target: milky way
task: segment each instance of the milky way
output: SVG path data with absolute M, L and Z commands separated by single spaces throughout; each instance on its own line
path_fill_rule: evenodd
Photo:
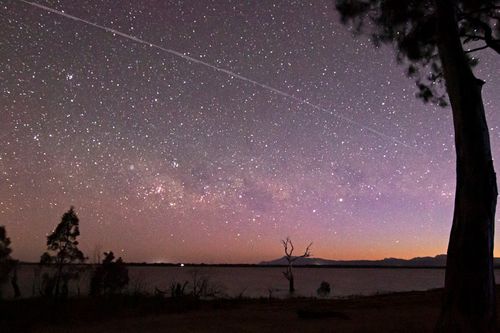
M 57 224 L 62 214 L 73 204 L 81 221 L 81 247 L 90 257 L 96 249 L 111 249 L 132 261 L 253 262 L 282 255 L 279 240 L 289 235 L 299 247 L 313 240 L 313 255 L 331 258 L 379 258 L 387 256 L 408 257 L 444 253 L 451 224 L 454 190 L 454 154 L 451 110 L 424 104 L 414 97 L 414 83 L 403 75 L 404 69 L 396 63 L 393 49 L 375 48 L 367 37 L 354 36 L 349 28 L 341 25 L 331 1 L 269 1 L 256 3 L 249 1 L 122 1 L 118 4 L 89 1 L 47 1 L 38 3 L 121 33 L 111 33 L 16 0 L 7 0 L 0 6 L 0 225 L 5 225 L 13 242 L 14 256 L 26 260 L 36 260 L 44 249 L 46 235 Z M 500 152 L 500 117 L 494 112 L 500 105 L 500 57 L 482 50 L 477 75 L 485 81 L 484 96 L 495 158 Z M 160 48 L 133 42 L 122 34 L 154 44 Z M 174 50 L 186 59 L 161 50 Z

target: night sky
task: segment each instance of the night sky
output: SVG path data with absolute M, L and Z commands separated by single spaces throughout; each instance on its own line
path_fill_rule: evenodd
M 357 36 L 341 24 L 331 0 L 283 1 L 204 0 L 108 1 L 43 1 L 39 3 L 251 79 L 253 83 L 178 56 L 16 0 L 2 0 L 0 12 L 0 225 L 6 225 L 16 259 L 37 261 L 45 248 L 46 236 L 60 220 L 61 215 L 73 204 L 80 219 L 80 248 L 91 258 L 95 250 L 113 250 L 127 261 L 174 262 L 255 262 L 282 256 L 280 240 L 290 235 L 299 251 L 312 240 L 312 256 L 336 259 L 371 259 L 387 257 L 412 257 L 445 253 L 451 225 L 455 182 L 455 159 L 451 110 L 424 104 L 415 98 L 414 82 L 404 76 L 404 68 L 396 63 L 394 51 L 387 47 L 376 49 L 367 37 Z M 476 74 L 487 82 L 483 91 L 495 159 L 500 155 L 500 56 L 482 50 Z

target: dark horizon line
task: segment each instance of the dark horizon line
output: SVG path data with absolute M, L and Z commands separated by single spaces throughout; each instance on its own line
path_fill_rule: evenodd
M 216 264 L 194 263 L 158 263 L 136 262 L 126 262 L 125 264 L 128 266 L 145 267 L 149 266 L 158 267 L 187 267 L 185 268 L 194 267 L 228 267 L 251 268 L 282 268 L 288 265 L 271 264 L 273 265 L 261 264 L 249 264 L 239 263 L 235 264 L 221 263 Z M 311 264 L 309 265 L 294 265 L 295 268 L 332 268 L 355 269 L 359 268 L 366 269 L 376 268 L 379 269 L 446 269 L 445 265 L 398 265 L 367 265 L 345 264 L 335 264 L 331 265 L 327 264 Z M 67 265 L 84 266 L 94 266 L 100 264 L 94 263 L 73 263 Z M 43 265 L 38 262 L 27 262 L 19 261 L 19 264 L 32 266 L 39 265 Z M 500 264 L 494 266 L 494 269 L 500 269 Z M 43 264 L 46 266 L 52 266 L 56 264 Z
M 418 256 L 407 259 L 394 257 L 387 257 L 379 259 L 327 259 L 319 257 L 309 257 L 305 260 L 322 260 L 336 263 L 306 264 L 293 264 L 294 267 L 313 267 L 324 266 L 328 267 L 349 266 L 361 267 L 364 266 L 370 267 L 377 266 L 387 267 L 387 264 L 377 264 L 386 260 L 396 260 L 407 261 L 409 262 L 415 259 L 426 258 L 438 258 L 436 257 L 446 256 L 446 254 L 438 254 L 434 256 Z M 250 266 L 277 267 L 286 266 L 286 264 L 274 264 L 273 262 L 284 258 L 284 256 L 278 258 L 269 260 L 262 260 L 256 263 L 226 263 L 184 262 L 156 262 L 140 261 L 124 261 L 125 265 L 134 266 L 148 265 L 155 266 L 237 266 Z M 19 259 L 15 260 L 20 264 L 33 265 L 37 265 L 41 262 L 35 261 L 26 261 Z M 87 261 L 86 262 L 74 263 L 69 263 L 67 264 L 84 265 L 93 265 L 98 264 Z M 436 267 L 440 265 L 427 265 L 430 267 Z M 404 265 L 398 265 L 395 267 L 404 267 Z M 44 265 L 52 265 L 50 262 Z M 414 267 L 414 264 L 409 266 Z M 494 259 L 500 259 L 500 257 Z
M 368 259 L 340 260 L 317 258 L 307 258 L 310 260 L 319 260 L 324 262 L 294 264 L 293 267 L 304 268 L 394 268 L 417 269 L 441 269 L 446 268 L 446 262 L 442 263 L 442 257 L 446 257 L 446 254 L 439 254 L 434 256 L 415 257 L 408 259 L 404 259 L 392 257 L 387 257 L 383 259 L 370 260 Z M 283 257 L 268 261 L 261 261 L 257 263 L 219 263 L 167 262 L 124 262 L 128 266 L 174 267 L 225 267 L 274 268 L 287 266 L 287 262 L 278 262 L 284 258 Z M 18 263 L 25 265 L 41 265 L 40 262 L 18 260 Z M 92 266 L 100 264 L 98 263 L 84 262 L 82 263 L 71 263 L 71 265 L 75 265 Z M 435 263 L 429 262 L 425 262 L 419 263 L 419 259 L 437 259 L 441 257 L 440 261 Z M 494 269 L 500 269 L 500 258 L 494 258 L 495 262 Z M 391 262 L 389 261 L 400 261 L 398 262 Z M 56 264 L 48 264 L 49 266 Z
M 241 267 L 256 268 L 254 267 L 263 268 L 279 268 L 286 267 L 286 264 L 268 264 L 230 263 L 160 263 L 138 262 L 124 262 L 128 266 L 148 266 L 171 267 Z M 300 268 L 413 268 L 422 268 L 427 269 L 432 268 L 432 269 L 436 268 L 441 269 L 446 267 L 444 266 L 424 266 L 406 265 L 408 266 L 400 265 L 367 265 L 345 264 L 310 264 L 302 265 L 293 265 L 293 267 Z M 46 264 L 42 264 L 38 262 L 18 261 L 19 264 L 32 266 L 36 265 L 53 266 L 58 265 L 54 263 Z M 86 266 L 91 266 L 100 265 L 97 263 L 87 263 L 69 263 L 65 265 Z M 499 264 L 496 268 L 500 268 Z

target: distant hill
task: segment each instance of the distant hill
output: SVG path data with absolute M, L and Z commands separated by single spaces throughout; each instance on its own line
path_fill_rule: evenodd
M 293 264 L 297 266 L 326 266 L 324 265 L 352 267 L 365 266 L 390 267 L 445 267 L 446 263 L 446 255 L 438 255 L 434 257 L 418 257 L 410 259 L 387 258 L 380 260 L 333 260 L 318 258 L 299 258 Z M 286 257 L 283 257 L 275 260 L 259 262 L 259 265 L 265 265 L 280 266 L 287 265 Z M 500 259 L 495 257 L 495 266 L 500 265 Z

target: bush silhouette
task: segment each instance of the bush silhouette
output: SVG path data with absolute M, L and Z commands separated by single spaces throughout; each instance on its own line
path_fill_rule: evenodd
M 103 295 L 103 294 L 107 295 L 119 293 L 128 285 L 129 281 L 128 269 L 127 268 L 121 257 L 115 260 L 115 257 L 112 251 L 104 253 L 104 260 L 93 272 L 90 283 L 90 295 L 93 296 Z
M 172 298 L 181 298 L 186 296 L 186 288 L 189 282 L 187 281 L 182 284 L 178 282 L 175 282 L 171 283 L 170 288 L 170 294 Z
M 330 284 L 328 282 L 324 281 L 322 281 L 318 289 L 317 290 L 317 295 L 321 297 L 326 297 L 330 294 L 331 290 Z

